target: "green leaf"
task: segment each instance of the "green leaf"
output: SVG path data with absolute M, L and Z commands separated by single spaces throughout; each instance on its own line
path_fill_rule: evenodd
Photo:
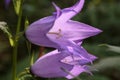
M 9 27 L 8 27 L 6 22 L 0 22 L 0 28 L 3 32 L 7 34 L 9 41 L 11 46 L 14 46 L 14 43 L 12 33 L 10 31 Z
M 110 57 L 108 58 L 107 58 L 100 60 L 97 64 L 93 65 L 93 69 L 94 68 L 101 71 L 102 70 L 109 68 L 119 68 L 120 66 L 119 61 L 120 63 L 120 57 Z
M 111 45 L 106 44 L 103 44 L 99 46 L 106 46 L 109 51 L 111 51 L 115 52 L 120 53 L 120 47 Z
M 33 75 L 28 74 L 25 74 L 18 79 L 19 80 L 37 80 L 33 77 L 31 76 Z

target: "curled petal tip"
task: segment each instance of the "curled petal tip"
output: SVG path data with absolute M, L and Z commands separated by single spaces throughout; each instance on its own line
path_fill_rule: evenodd
M 60 15 L 61 11 L 61 10 L 53 1 L 52 3 L 57 12 L 57 17 Z
M 61 10 L 53 1 L 52 3 L 53 5 L 57 11 L 60 10 Z
M 73 6 L 73 10 L 77 13 L 81 11 L 83 7 L 85 0 L 80 0 Z
M 66 8 L 61 10 L 59 9 L 57 9 L 59 8 L 55 6 L 57 5 L 52 4 L 54 5 L 57 11 L 57 16 L 60 18 L 56 21 L 61 22 L 65 22 L 72 18 L 73 17 L 80 12 L 83 7 L 84 3 L 84 0 L 79 0 L 76 4 L 71 7 Z

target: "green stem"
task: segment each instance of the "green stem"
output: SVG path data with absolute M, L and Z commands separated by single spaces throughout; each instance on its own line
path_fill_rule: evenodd
M 19 40 L 18 36 L 19 38 L 18 34 L 20 31 L 21 22 L 22 16 L 22 2 L 20 5 L 20 9 L 18 17 L 18 21 L 17 25 L 16 34 L 14 40 L 13 52 L 13 56 L 12 60 L 13 64 L 12 69 L 13 67 L 12 71 L 13 69 L 12 74 L 12 80 L 17 80 L 17 59 L 18 45 L 18 40 Z
M 13 69 L 12 74 L 12 80 L 16 80 L 17 78 L 16 79 L 17 73 L 16 75 L 17 71 L 17 66 L 16 68 L 17 64 L 17 48 L 18 44 L 15 40 L 14 42 L 13 51 L 13 59 L 12 57 L 13 61 L 12 59 L 13 64 L 12 69 L 13 67 L 12 71 Z
M 33 65 L 34 59 L 34 52 L 33 50 L 31 55 L 30 62 L 30 66 Z
M 21 24 L 22 14 L 22 6 L 23 0 L 20 1 L 22 1 L 20 5 L 21 6 L 20 9 L 18 17 L 18 21 L 17 26 L 16 33 L 17 34 L 19 33 Z M 16 35 L 16 36 L 17 39 L 17 35 Z

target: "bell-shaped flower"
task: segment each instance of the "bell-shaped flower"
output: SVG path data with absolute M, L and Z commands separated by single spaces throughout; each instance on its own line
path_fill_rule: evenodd
M 64 78 L 71 79 L 78 76 L 79 74 L 83 72 L 87 72 L 90 73 L 88 66 L 86 64 L 90 62 L 92 59 L 92 62 L 95 58 L 96 60 L 96 57 L 90 54 L 89 55 L 89 56 L 91 60 L 87 60 L 82 57 L 80 57 L 76 56 L 72 57 L 68 54 L 66 54 L 62 53 L 57 50 L 55 50 L 53 51 L 48 53 L 39 58 L 31 67 L 31 73 L 38 77 L 49 78 L 66 77 Z
M 54 12 L 52 16 L 49 16 L 41 19 L 31 24 L 28 28 L 26 32 L 26 37 L 27 35 L 28 40 L 34 44 L 42 46 L 58 48 L 64 47 L 63 46 L 63 44 L 65 44 L 70 41 L 72 41 L 78 44 L 82 40 L 95 35 L 101 32 L 102 31 L 98 29 L 83 23 L 77 21 L 69 20 L 73 17 L 80 12 L 83 7 L 84 3 L 84 0 L 78 0 L 78 2 L 74 5 L 71 7 L 63 9 L 61 10 L 54 2 L 53 4 L 56 10 L 56 12 Z M 69 45 L 64 45 L 64 46 L 68 46 Z

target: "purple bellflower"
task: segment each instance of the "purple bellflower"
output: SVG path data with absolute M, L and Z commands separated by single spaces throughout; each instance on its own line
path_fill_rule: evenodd
M 102 31 L 98 29 L 86 24 L 76 21 L 71 20 L 72 16 L 73 17 L 80 12 L 84 4 L 84 0 L 78 0 L 78 2 L 74 5 L 72 7 L 61 9 L 54 3 L 53 4 L 56 10 L 56 12 L 54 12 L 52 16 L 49 16 L 41 19 L 31 24 L 26 31 L 26 36 L 28 40 L 34 44 L 41 46 L 43 46 L 57 48 L 57 50 L 51 52 L 46 54 L 37 60 L 31 67 L 31 72 L 37 76 L 49 78 L 60 77 L 65 77 L 69 79 L 71 79 L 83 72 L 89 72 L 89 71 L 86 65 L 88 63 L 92 63 L 92 61 L 96 59 L 96 57 L 90 54 L 82 47 L 81 46 L 83 40 L 89 37 L 96 35 Z M 75 76 L 71 76 L 70 73 L 74 75 Z M 64 70 L 60 69 L 63 68 Z M 66 72 L 71 72 L 69 73 Z M 65 70 L 67 71 L 64 71 Z
M 81 53 L 81 50 L 78 45 L 82 40 L 91 36 L 93 36 L 101 32 L 102 31 L 98 29 L 83 23 L 71 20 L 70 19 L 78 13 L 80 12 L 84 4 L 84 0 L 79 0 L 76 4 L 71 7 L 63 9 L 61 10 L 54 2 L 53 4 L 56 10 L 56 12 L 54 12 L 52 16 L 49 16 L 41 19 L 31 24 L 28 28 L 26 32 L 26 37 L 27 35 L 28 40 L 34 44 L 42 46 L 51 47 L 57 48 L 59 51 L 63 51 L 62 53 L 67 50 L 73 55 L 71 56 L 77 56 L 75 55 L 86 57 L 86 59 L 89 59 L 89 56 L 87 54 Z
M 86 61 L 82 56 L 81 58 L 76 56 L 76 58 L 75 56 L 73 61 L 73 57 L 69 56 L 69 54 L 60 53 L 58 50 L 54 50 L 54 51 L 48 53 L 41 57 L 32 65 L 31 70 L 32 73 L 39 77 L 50 78 L 64 77 L 68 79 L 71 79 L 78 76 L 80 73 L 85 72 L 90 73 L 89 68 L 86 64 L 90 62 L 88 61 Z M 91 59 L 92 60 L 96 59 L 96 57 L 90 54 L 89 55 L 89 56 Z
M 27 35 L 28 40 L 34 44 L 41 46 L 51 47 L 58 48 L 63 48 L 63 44 L 65 46 L 64 42 L 65 44 L 67 41 L 67 43 L 72 41 L 78 44 L 82 40 L 95 35 L 101 32 L 102 31 L 98 29 L 83 23 L 77 21 L 69 20 L 73 17 L 80 12 L 84 4 L 84 0 L 78 0 L 78 2 L 74 5 L 71 7 L 63 9 L 61 10 L 54 2 L 53 4 L 56 10 L 56 12 L 54 12 L 52 16 L 49 16 L 41 19 L 31 24 L 28 28 L 26 32 L 26 37 Z M 65 45 L 68 46 L 70 45 Z

